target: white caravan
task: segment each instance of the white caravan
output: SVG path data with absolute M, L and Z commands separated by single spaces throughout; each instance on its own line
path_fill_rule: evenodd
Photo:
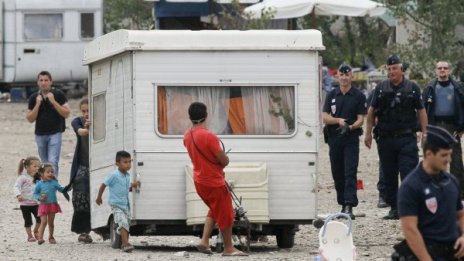
M 89 42 L 95 38 L 102 35 L 103 23 L 102 11 L 103 7 L 103 0 L 2 0 L 0 7 L 0 31 L 0 57 L 1 64 L 0 69 L 0 85 L 2 89 L 13 86 L 35 86 L 38 73 L 43 70 L 47 70 L 51 72 L 53 79 L 56 83 L 83 82 L 88 76 L 87 67 L 82 65 L 82 58 L 85 46 Z
M 89 66 L 89 89 L 92 125 L 90 138 L 91 222 L 93 230 L 111 238 L 113 247 L 117 247 L 118 240 L 112 228 L 113 219 L 107 202 L 108 192 L 104 194 L 104 204 L 98 207 L 94 202 L 102 180 L 115 168 L 115 153 L 121 149 L 130 152 L 133 158 L 132 177 L 141 179 L 142 187 L 129 193 L 133 221 L 130 235 L 200 235 L 206 211 L 193 186 L 191 163 L 183 143 L 183 134 L 191 125 L 186 110 L 192 101 L 202 101 L 208 106 L 208 126 L 223 142 L 231 163 L 225 170 L 227 181 L 233 185 L 233 190 L 242 200 L 254 235 L 276 235 L 278 247 L 291 248 L 299 224 L 309 224 L 316 218 L 317 202 L 317 172 L 320 123 L 320 68 L 318 52 L 324 49 L 320 32 L 315 30 L 288 31 L 278 30 L 246 31 L 139 31 L 119 30 L 95 39 L 85 49 L 84 64 Z

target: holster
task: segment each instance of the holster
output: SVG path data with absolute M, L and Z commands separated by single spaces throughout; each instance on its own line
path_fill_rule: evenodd
M 373 132 L 373 136 L 374 140 L 378 141 L 380 137 L 379 136 L 379 131 L 377 127 L 374 127 Z
M 395 244 L 393 247 L 395 250 L 391 257 L 393 261 L 418 261 L 418 260 L 412 251 L 409 247 L 405 239 L 399 243 Z
M 323 130 L 324 141 L 327 145 L 329 136 L 329 131 L 327 126 L 324 126 L 323 129 Z

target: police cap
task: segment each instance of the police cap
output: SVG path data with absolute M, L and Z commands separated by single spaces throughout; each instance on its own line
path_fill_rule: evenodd
M 338 70 L 339 72 L 344 73 L 348 73 L 352 71 L 351 67 L 348 65 L 344 63 L 343 63 L 339 66 Z
M 395 54 L 393 54 L 389 56 L 387 60 L 387 65 L 400 64 L 401 62 L 400 58 Z
M 426 143 L 427 143 L 434 146 L 439 148 L 443 148 L 447 149 L 451 147 L 453 144 L 458 142 L 448 131 L 440 127 L 435 126 L 431 125 L 428 125 L 426 129 L 427 129 L 427 134 Z

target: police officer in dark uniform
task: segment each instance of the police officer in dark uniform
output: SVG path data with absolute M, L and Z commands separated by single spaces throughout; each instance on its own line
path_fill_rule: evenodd
M 364 120 L 364 116 L 367 112 L 365 95 L 357 89 L 351 86 L 352 77 L 352 70 L 349 65 L 341 64 L 338 70 L 338 79 L 341 86 L 333 90 L 327 94 L 323 110 L 323 121 L 325 125 L 325 131 L 328 137 L 327 142 L 329 146 L 329 150 L 332 174 L 335 184 L 338 204 L 342 205 L 342 212 L 349 215 L 353 219 L 355 218 L 352 208 L 358 206 L 357 189 L 357 172 L 359 157 L 359 137 L 362 133 L 362 127 Z
M 458 180 L 461 187 L 464 187 L 464 168 L 460 138 L 464 132 L 464 88 L 461 84 L 450 77 L 451 71 L 450 63 L 446 61 L 439 61 L 436 65 L 436 72 L 437 78 L 427 84 L 423 92 L 423 99 L 429 122 L 429 123 L 443 128 L 453 134 L 458 141 L 452 149 L 452 152 L 450 166 L 450 171 Z M 464 194 L 460 196 L 464 199 Z
M 430 124 L 427 128 L 427 137 L 423 147 L 424 160 L 405 178 L 400 187 L 398 198 L 398 208 L 403 232 L 406 240 L 395 246 L 396 253 L 392 256 L 393 260 L 418 260 L 425 261 L 464 260 L 464 213 L 463 207 L 460 196 L 460 187 L 456 178 L 446 171 L 451 158 L 452 146 L 458 141 L 444 129 Z
M 404 78 L 401 61 L 397 55 L 392 55 L 387 59 L 388 79 L 381 82 L 376 86 L 372 101 L 368 110 L 365 140 L 365 144 L 369 149 L 372 144 L 372 130 L 377 117 L 377 123 L 374 130 L 374 134 L 377 144 L 386 187 L 386 203 L 390 205 L 391 209 L 388 214 L 384 219 L 398 219 L 397 202 L 398 178 L 398 172 L 402 181 L 409 172 L 415 168 L 418 162 L 418 151 L 416 133 L 419 129 L 418 122 L 423 136 L 426 133 L 427 117 L 423 104 L 419 87 L 414 83 Z

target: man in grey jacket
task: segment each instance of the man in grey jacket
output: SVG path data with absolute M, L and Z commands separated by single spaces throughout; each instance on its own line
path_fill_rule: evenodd
M 459 83 L 450 77 L 451 71 L 451 66 L 449 62 L 445 61 L 439 61 L 436 65 L 436 74 L 437 78 L 427 84 L 423 92 L 423 99 L 429 122 L 431 124 L 442 127 L 451 133 L 458 141 L 452 148 L 452 158 L 450 164 L 450 171 L 459 181 L 461 188 L 464 188 L 464 167 L 462 157 L 462 151 L 460 138 L 464 132 L 464 87 Z M 460 196 L 464 199 L 464 194 Z

